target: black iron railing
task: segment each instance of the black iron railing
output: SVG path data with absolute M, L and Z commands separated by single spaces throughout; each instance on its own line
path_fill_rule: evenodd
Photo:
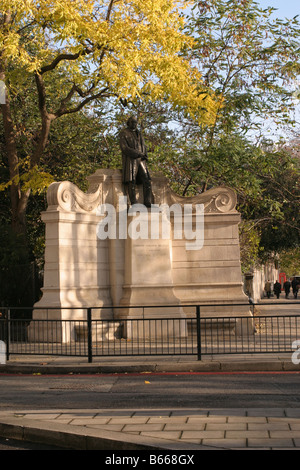
M 187 305 L 189 312 L 188 316 L 172 315 L 173 306 L 163 307 L 170 309 L 168 316 L 160 315 L 161 307 L 138 307 L 138 316 L 122 317 L 125 307 L 114 308 L 114 312 L 105 308 L 43 308 L 41 314 L 38 319 L 31 315 L 32 309 L 2 308 L 0 323 L 0 346 L 5 345 L 6 361 L 12 355 L 46 355 L 87 357 L 89 362 L 100 356 L 159 356 L 192 355 L 201 360 L 203 356 L 213 355 L 272 353 L 294 352 L 297 340 L 300 346 L 300 302 L 286 302 L 264 304 L 273 306 L 272 314 L 258 314 L 255 309 L 262 304 Z M 243 307 L 243 315 L 221 315 L 222 309 Z M 290 305 L 297 313 L 292 315 L 280 310 L 283 305 Z M 211 308 L 218 309 L 217 313 L 207 315 Z M 151 317 L 147 312 L 151 308 Z

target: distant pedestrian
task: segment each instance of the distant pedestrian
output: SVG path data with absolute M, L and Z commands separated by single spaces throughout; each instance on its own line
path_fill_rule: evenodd
M 274 292 L 278 300 L 280 298 L 281 290 L 281 285 L 277 280 L 274 285 Z
M 292 287 L 294 298 L 296 299 L 298 294 L 299 286 L 299 282 L 295 277 L 292 281 L 291 285 Z
M 289 296 L 290 290 L 291 287 L 291 284 L 289 280 L 286 280 L 284 284 L 285 296 L 286 300 Z
M 272 297 L 271 296 L 271 282 L 268 280 L 265 284 L 265 290 L 268 298 Z

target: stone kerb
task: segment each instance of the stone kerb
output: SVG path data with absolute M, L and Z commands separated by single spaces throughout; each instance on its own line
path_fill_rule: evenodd
M 0 364 L 6 364 L 6 343 L 4 341 L 0 341 Z

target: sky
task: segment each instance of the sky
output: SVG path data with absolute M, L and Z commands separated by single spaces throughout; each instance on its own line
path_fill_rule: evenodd
M 300 20 L 300 0 L 253 0 L 259 5 L 263 8 L 271 7 L 277 10 L 273 14 L 274 19 L 278 18 L 283 20 L 286 19 L 291 19 L 298 15 L 299 15 L 299 22 Z M 272 125 L 268 132 L 268 138 L 276 140 L 278 136 L 276 128 L 275 130 Z M 298 104 L 295 113 L 295 117 L 297 118 L 297 122 L 300 122 L 300 101 L 296 103 Z M 267 121 L 266 125 L 269 127 L 269 122 Z M 300 81 L 299 83 L 299 89 L 300 87 Z M 274 133 L 274 135 L 271 134 Z
M 273 15 L 275 18 L 279 18 L 283 19 L 287 18 L 290 19 L 298 15 L 300 16 L 300 0 L 254 0 L 263 8 L 272 7 L 277 9 Z M 299 104 L 296 113 L 297 119 L 299 122 Z M 276 136 L 276 130 L 275 133 Z
M 274 14 L 276 17 L 281 18 L 292 18 L 297 15 L 300 15 L 300 0 L 256 0 L 257 3 L 261 5 L 261 7 L 265 8 L 270 6 L 271 7 L 276 8 L 277 10 Z

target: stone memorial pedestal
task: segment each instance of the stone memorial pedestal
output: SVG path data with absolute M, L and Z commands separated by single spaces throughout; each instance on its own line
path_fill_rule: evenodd
M 70 182 L 64 181 L 51 184 L 47 193 L 48 208 L 42 215 L 46 228 L 46 240 L 43 297 L 34 307 L 33 318 L 29 331 L 30 339 L 39 341 L 43 338 L 54 341 L 72 341 L 79 333 L 78 321 L 86 320 L 87 308 L 91 307 L 93 320 L 106 320 L 115 323 L 115 334 L 120 331 L 119 324 L 123 322 L 124 336 L 134 338 L 139 332 L 139 328 L 123 320 L 179 318 L 177 335 L 185 335 L 185 316 L 195 316 L 195 304 L 201 304 L 201 317 L 242 316 L 251 319 L 248 300 L 243 291 L 238 230 L 240 215 L 236 210 L 236 195 L 230 188 L 222 187 L 210 190 L 198 196 L 188 198 L 179 196 L 170 189 L 166 177 L 156 174 L 152 179 L 152 188 L 155 206 L 135 212 L 127 208 L 120 170 L 98 170 L 88 178 L 89 188 L 86 194 Z M 67 321 L 68 325 L 57 326 L 55 333 L 41 330 L 41 324 L 37 325 L 36 321 L 44 318 Z M 163 226 L 168 229 L 164 236 L 157 236 L 156 228 Z M 184 222 L 190 227 L 194 240 L 184 231 Z M 143 232 L 147 225 L 147 236 L 138 236 L 139 223 Z M 160 221 L 154 227 L 154 233 L 149 232 L 153 218 Z M 198 226 L 197 206 L 202 208 L 201 222 Z M 107 221 L 107 235 L 103 231 L 103 225 Z M 168 212 L 159 211 L 163 206 Z M 151 338 L 151 330 L 145 335 Z M 167 329 L 161 328 L 162 336 Z
M 172 243 L 171 238 L 162 238 L 162 224 L 171 224 L 164 214 L 159 212 L 154 208 L 153 212 L 148 211 L 138 214 L 128 214 L 128 235 L 125 245 L 125 263 L 126 269 L 124 275 L 123 294 L 117 316 L 127 320 L 124 324 L 124 334 L 126 338 L 159 338 L 167 335 L 170 330 L 170 322 L 163 319 L 174 319 L 172 333 L 175 337 L 187 335 L 185 323 L 177 320 L 186 316 L 179 300 L 174 293 L 174 285 L 172 275 Z M 135 321 L 127 322 L 131 320 L 143 319 L 156 320 L 148 323 Z M 158 237 L 151 240 L 151 231 L 157 233 Z M 137 235 L 136 228 L 144 238 L 133 238 Z

